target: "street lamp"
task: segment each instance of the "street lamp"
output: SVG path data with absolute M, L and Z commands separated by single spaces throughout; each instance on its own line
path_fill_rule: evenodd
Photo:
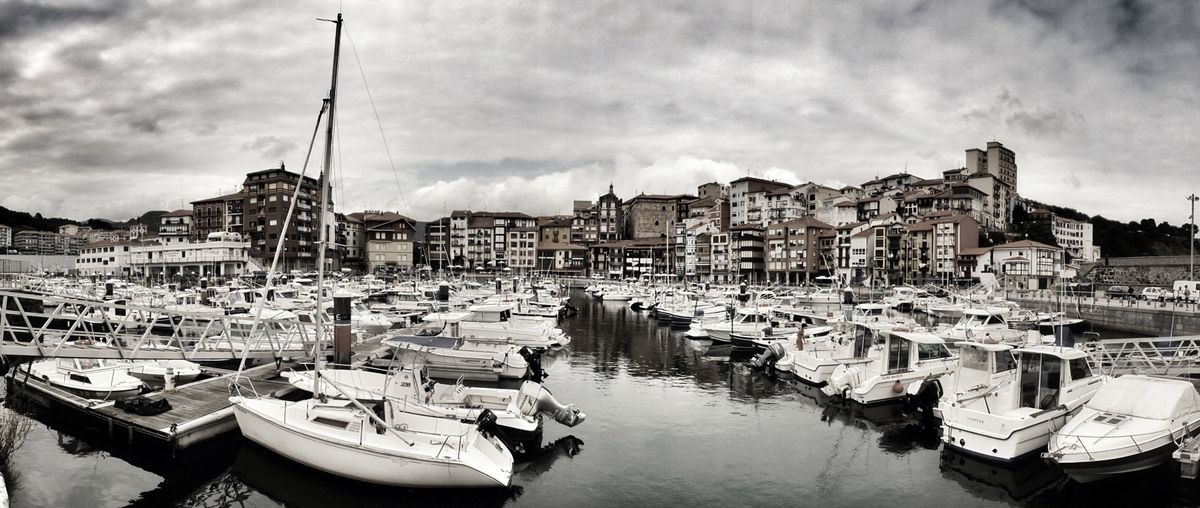
M 1194 262 L 1195 228 L 1195 204 L 1200 198 L 1193 193 L 1186 198 L 1191 204 L 1191 213 L 1189 217 L 1190 224 L 1189 229 L 1189 280 L 1194 282 Z

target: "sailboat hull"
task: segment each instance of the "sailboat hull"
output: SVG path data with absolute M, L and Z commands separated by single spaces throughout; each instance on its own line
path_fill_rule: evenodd
M 472 488 L 503 487 L 509 485 L 511 472 L 494 477 L 461 463 L 416 459 L 375 451 L 370 448 L 321 438 L 288 425 L 270 411 L 272 404 L 253 399 L 234 404 L 234 413 L 241 431 L 246 438 L 288 459 L 327 473 L 355 480 L 384 485 L 421 488 Z M 256 406 L 265 405 L 267 410 Z

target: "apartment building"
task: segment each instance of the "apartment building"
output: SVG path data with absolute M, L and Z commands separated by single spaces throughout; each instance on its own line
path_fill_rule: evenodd
M 808 283 L 818 276 L 829 275 L 835 263 L 832 258 L 834 253 L 830 250 L 825 250 L 822 245 L 823 240 L 833 238 L 835 234 L 835 227 L 812 218 L 802 218 L 770 225 L 766 227 L 765 264 L 768 279 L 773 282 L 789 284 Z M 826 242 L 829 247 L 833 247 L 833 240 Z
M 192 202 L 192 226 L 194 233 L 193 238 L 203 240 L 212 232 L 232 232 L 243 233 L 244 217 L 243 208 L 246 196 L 238 192 Z
M 243 183 L 241 194 L 245 196 L 243 205 L 244 215 L 243 231 L 251 245 L 249 254 L 265 266 L 272 258 L 282 236 L 283 241 L 280 261 L 282 270 L 315 270 L 320 236 L 320 223 L 321 187 L 317 179 L 287 171 L 281 163 L 281 167 L 248 173 Z M 297 187 L 299 187 L 295 215 L 284 230 L 285 219 Z M 329 257 L 331 266 L 336 257 L 336 251 Z
M 415 260 L 414 244 L 416 235 L 416 224 L 414 220 L 394 212 L 372 210 L 348 215 L 361 220 L 364 239 L 364 254 L 366 261 L 366 267 L 369 272 L 395 272 L 405 273 L 413 271 Z
M 161 242 L 168 243 L 185 243 L 193 240 L 193 214 L 192 210 L 180 209 L 165 214 L 160 217 L 159 236 Z
M 731 225 L 754 224 L 760 225 L 764 224 L 767 218 L 768 201 L 767 194 L 776 191 L 790 189 L 791 185 L 781 182 L 752 177 L 742 177 L 730 183 L 729 193 Z

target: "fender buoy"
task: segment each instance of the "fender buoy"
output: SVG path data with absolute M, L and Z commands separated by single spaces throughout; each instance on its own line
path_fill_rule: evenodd
M 897 394 L 903 393 L 905 391 L 904 388 L 903 384 L 898 380 L 893 384 L 892 389 L 892 391 Z

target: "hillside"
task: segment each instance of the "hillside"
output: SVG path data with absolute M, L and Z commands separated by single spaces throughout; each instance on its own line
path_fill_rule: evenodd
M 31 214 L 27 212 L 16 211 L 0 206 L 0 225 L 8 226 L 16 230 L 30 230 L 55 231 L 61 226 L 68 224 L 83 225 L 102 230 L 108 230 L 124 228 L 136 223 L 147 224 L 150 234 L 157 234 L 160 218 L 168 211 L 147 211 L 140 216 L 123 222 L 117 222 L 105 219 L 92 218 L 84 221 L 62 218 L 45 218 L 39 213 Z
M 1106 257 L 1186 255 L 1189 253 L 1188 238 L 1188 223 L 1177 227 L 1166 222 L 1158 222 L 1153 219 L 1142 219 L 1141 221 L 1124 223 L 1108 219 L 1100 215 L 1090 216 L 1073 209 L 1050 205 L 1030 200 L 1025 200 L 1026 209 L 1045 208 L 1060 216 L 1093 224 L 1094 234 L 1094 243 L 1101 246 L 1101 254 Z M 1023 233 L 1028 233 L 1030 238 L 1045 242 L 1044 234 L 1049 234 L 1027 224 L 1018 223 L 1019 212 L 1014 210 L 1014 228 Z

